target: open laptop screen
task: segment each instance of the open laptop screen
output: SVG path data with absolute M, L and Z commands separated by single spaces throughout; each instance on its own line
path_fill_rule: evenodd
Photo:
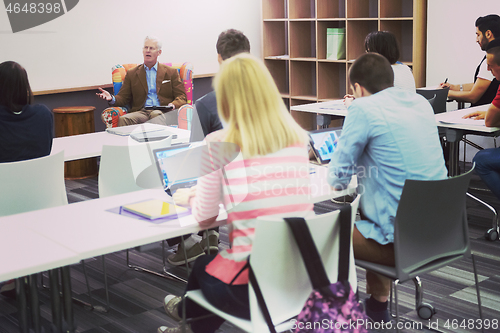
M 154 150 L 154 155 L 156 159 L 158 168 L 165 190 L 181 187 L 190 187 L 195 185 L 196 181 L 199 176 L 201 160 L 201 147 L 197 148 L 190 144 L 183 144 Z
M 330 162 L 331 157 L 337 146 L 337 143 L 342 131 L 340 128 L 327 128 L 309 132 L 310 134 L 311 140 L 310 144 L 317 159 L 320 164 L 325 164 Z

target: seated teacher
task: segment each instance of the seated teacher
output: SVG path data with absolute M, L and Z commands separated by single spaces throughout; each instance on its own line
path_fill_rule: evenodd
M 199 178 L 196 189 L 178 189 L 173 198 L 176 204 L 191 206 L 193 215 L 202 226 L 208 226 L 217 218 L 220 202 L 224 205 L 228 215 L 227 221 L 230 226 L 231 248 L 220 252 L 217 256 L 207 255 L 198 258 L 188 279 L 187 290 L 200 289 L 209 302 L 221 310 L 233 315 L 250 319 L 248 283 L 248 269 L 243 269 L 251 252 L 257 216 L 297 216 L 306 217 L 313 214 L 313 204 L 307 203 L 310 189 L 308 149 L 308 135 L 294 120 L 286 108 L 273 79 L 262 61 L 247 53 L 241 53 L 223 62 L 214 82 L 219 116 L 227 124 L 226 128 L 209 134 L 205 139 L 209 147 L 218 143 L 228 143 L 234 147 L 239 147 L 240 152 L 237 157 L 222 168 L 209 173 L 211 161 L 219 162 L 216 156 L 207 156 L 207 163 L 200 168 L 205 175 Z M 215 332 L 224 321 L 221 317 L 214 316 L 192 322 L 185 332 Z M 167 315 L 180 322 L 183 308 L 181 297 L 169 295 L 165 298 L 164 305 Z M 186 303 L 186 318 L 193 318 L 211 313 L 187 298 Z M 170 328 L 162 325 L 157 332 L 182 332 L 181 327 Z
M 101 88 L 97 96 L 107 101 L 110 106 L 129 107 L 128 113 L 120 117 L 118 121 L 118 126 L 124 126 L 143 123 L 148 121 L 163 114 L 161 110 L 146 110 L 145 107 L 164 106 L 171 106 L 177 109 L 187 103 L 185 89 L 178 73 L 177 69 L 158 63 L 157 58 L 162 54 L 162 43 L 155 37 L 147 36 L 144 42 L 143 53 L 144 63 L 133 68 L 128 71 L 124 80 L 123 85 L 116 96 L 112 95 Z M 177 115 L 172 112 L 167 115 Z

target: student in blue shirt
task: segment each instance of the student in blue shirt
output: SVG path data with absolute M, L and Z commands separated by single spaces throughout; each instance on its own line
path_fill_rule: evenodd
M 362 195 L 360 203 L 361 220 L 356 223 L 353 233 L 353 245 L 355 258 L 387 265 L 394 265 L 394 220 L 405 179 L 430 180 L 447 178 L 447 174 L 433 111 L 427 100 L 418 94 L 393 87 L 394 73 L 387 59 L 377 53 L 366 53 L 357 59 L 350 70 L 349 77 L 352 89 L 356 98 L 349 107 L 337 149 L 333 154 L 329 166 L 328 183 L 337 189 L 345 188 L 349 183 L 353 175 L 357 175 L 359 184 L 358 191 Z M 387 299 L 390 291 L 391 280 L 367 270 L 367 293 L 372 295 L 366 302 L 367 314 L 375 321 L 388 321 Z

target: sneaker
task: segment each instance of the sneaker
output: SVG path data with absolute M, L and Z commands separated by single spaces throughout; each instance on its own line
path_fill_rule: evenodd
M 171 264 L 176 266 L 185 264 L 186 262 L 188 263 L 193 261 L 200 256 L 205 254 L 205 253 L 200 244 L 201 243 L 196 243 L 190 248 L 186 250 L 187 258 L 187 261 L 186 259 L 184 255 L 183 244 L 183 242 L 181 242 L 178 247 L 178 249 L 176 253 L 171 255 L 167 258 L 167 261 Z
M 204 233 L 203 238 L 200 243 L 200 244 L 203 250 L 208 254 L 210 249 L 210 254 L 216 254 L 218 253 L 219 233 L 211 229 L 208 233 L 208 238 L 207 236 L 206 238 Z
M 0 285 L 0 293 L 6 293 L 15 289 L 15 280 L 8 280 L 10 281 L 1 282 Z
M 6 297 L 13 298 L 11 299 L 16 299 L 15 282 L 15 280 L 8 280 L 10 281 L 1 282 L 0 285 L 0 294 Z
M 382 323 L 382 322 L 386 323 L 391 322 L 391 320 L 388 309 L 387 309 L 380 311 L 374 311 L 370 309 L 367 305 L 367 302 L 369 298 L 367 298 L 363 301 L 363 305 L 367 316 L 374 322 L 378 322 Z
M 179 303 L 182 299 L 182 297 L 173 295 L 167 295 L 164 299 L 164 308 L 167 315 L 171 318 L 178 322 L 182 321 L 182 318 L 179 316 L 178 311 L 178 307 Z
M 157 329 L 157 333 L 183 333 L 182 326 L 177 326 L 179 327 L 171 328 L 166 326 L 162 326 Z M 191 329 L 189 324 L 186 324 L 185 331 L 187 333 L 193 333 L 193 331 Z

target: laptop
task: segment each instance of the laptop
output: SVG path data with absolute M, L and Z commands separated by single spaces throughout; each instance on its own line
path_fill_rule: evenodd
M 178 188 L 189 188 L 196 185 L 198 177 L 200 176 L 201 154 L 203 149 L 203 145 L 198 144 L 186 143 L 164 148 L 156 149 L 153 152 L 156 161 L 156 165 L 165 191 L 168 195 L 173 195 Z
M 332 154 L 336 150 L 338 141 L 340 137 L 342 130 L 338 127 L 333 128 L 327 128 L 313 131 L 309 132 L 310 138 L 310 145 L 313 152 L 317 160 L 318 164 L 322 165 L 327 164 L 330 162 Z

